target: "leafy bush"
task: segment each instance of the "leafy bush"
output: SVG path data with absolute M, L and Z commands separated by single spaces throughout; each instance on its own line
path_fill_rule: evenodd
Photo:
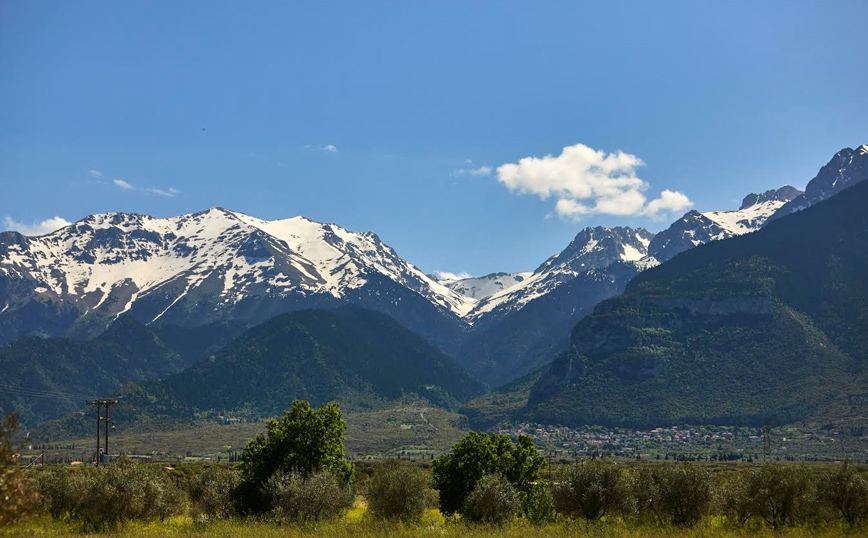
M 297 522 L 305 522 L 318 521 L 335 518 L 352 506 L 353 497 L 349 490 L 333 474 L 325 472 L 313 474 L 306 477 L 297 471 L 288 473 L 276 473 L 265 484 L 263 493 L 270 503 L 272 513 L 276 519 Z
M 531 484 L 527 491 L 520 493 L 522 511 L 527 519 L 532 523 L 537 524 L 543 524 L 555 520 L 556 513 L 550 485 L 547 481 L 541 480 Z
M 67 519 L 79 522 L 84 530 L 96 530 L 115 527 L 131 519 L 163 518 L 182 512 L 186 504 L 182 491 L 167 473 L 159 467 L 142 464 L 122 458 L 113 464 L 105 467 L 69 470 L 61 468 L 47 470 L 39 475 L 38 483 L 49 512 L 54 518 Z
M 77 505 L 85 495 L 88 482 L 88 474 L 93 470 L 88 468 L 72 469 L 55 467 L 35 469 L 35 477 L 36 487 L 39 492 L 43 510 L 47 511 L 53 519 L 66 519 L 71 515 Z
M 227 517 L 232 513 L 233 505 L 231 497 L 232 491 L 237 487 L 240 478 L 238 473 L 235 469 L 214 465 L 206 467 L 190 481 L 188 491 L 191 502 L 192 511 L 194 516 L 211 519 L 215 519 Z
M 380 466 L 373 475 L 368 484 L 366 494 L 368 505 L 368 511 L 376 518 L 410 521 L 419 519 L 426 508 L 432 504 L 434 492 L 430 486 L 430 479 L 422 469 L 396 460 L 392 460 Z
M 728 520 L 739 525 L 745 525 L 749 519 L 755 515 L 755 508 L 753 499 L 749 496 L 748 481 L 744 473 L 740 472 L 734 474 L 719 484 L 717 493 L 721 507 Z
M 658 466 L 640 471 L 634 484 L 634 488 L 639 510 L 643 512 L 652 513 L 660 523 L 670 523 L 681 526 L 691 526 L 699 521 L 709 508 L 711 500 L 711 480 L 707 471 L 696 465 L 682 464 Z
M 627 510 L 631 496 L 630 488 L 622 470 L 614 465 L 606 464 L 596 460 L 576 463 L 565 468 L 559 473 L 552 490 L 555 508 L 562 514 L 573 517 L 580 516 L 588 519 L 595 520 L 614 512 Z
M 470 432 L 452 447 L 452 453 L 441 456 L 434 461 L 433 470 L 434 487 L 439 491 L 440 511 L 447 515 L 461 512 L 469 495 L 485 475 L 492 474 L 501 475 L 518 491 L 528 495 L 545 464 L 545 460 L 537 451 L 531 438 L 527 436 L 520 436 L 515 444 L 505 435 L 495 434 L 489 435 L 482 432 Z
M 14 444 L 15 435 L 19 427 L 17 416 L 5 413 L 0 428 L 0 525 L 8 525 L 21 520 L 32 514 L 37 505 L 37 495 L 29 479 L 25 476 L 20 467 Z
M 501 525 L 516 517 L 521 512 L 521 504 L 518 492 L 507 479 L 499 475 L 492 474 L 484 476 L 466 499 L 462 514 L 469 522 Z
M 849 462 L 845 462 L 833 471 L 825 473 L 820 479 L 817 485 L 817 496 L 819 501 L 834 509 L 849 525 L 854 526 L 868 518 L 868 476 L 858 474 Z
M 796 522 L 803 518 L 809 513 L 811 486 L 810 473 L 805 469 L 801 467 L 767 463 L 757 470 L 750 472 L 747 476 L 748 497 L 756 513 L 767 523 L 776 529 Z
M 263 485 L 275 474 L 297 473 L 304 478 L 323 472 L 332 473 L 346 484 L 352 480 L 354 466 L 344 459 L 343 434 L 346 427 L 339 406 L 333 402 L 314 410 L 307 401 L 294 401 L 290 410 L 279 420 L 269 420 L 266 424 L 266 435 L 260 434 L 246 445 L 240 467 L 241 481 L 234 493 L 240 511 L 244 513 L 269 511 L 269 497 L 262 497 Z

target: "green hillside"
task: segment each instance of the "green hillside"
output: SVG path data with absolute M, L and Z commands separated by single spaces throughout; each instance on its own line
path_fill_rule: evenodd
M 282 315 L 249 329 L 225 347 L 205 360 L 159 381 L 127 385 L 116 394 L 122 403 L 113 410 L 116 422 L 141 429 L 170 427 L 200 419 L 212 419 L 219 414 L 230 414 L 249 419 L 258 419 L 276 415 L 289 408 L 294 399 L 306 399 L 316 406 L 337 400 L 346 411 L 363 411 L 382 408 L 409 395 L 421 396 L 435 406 L 451 409 L 482 392 L 482 385 L 442 352 L 386 315 L 352 306 L 333 310 L 305 310 Z M 86 417 L 74 416 L 43 428 L 44 435 L 53 438 L 87 432 L 90 425 Z
M 239 332 L 239 328 L 223 324 L 207 326 L 192 330 L 170 327 L 156 329 L 148 327 L 129 317 L 121 317 L 94 340 L 28 337 L 0 346 L 0 408 L 9 411 L 18 411 L 24 425 L 35 426 L 46 420 L 58 418 L 80 408 L 85 400 L 102 396 L 128 382 L 157 378 L 177 372 L 204 357 L 204 353 L 223 344 Z M 195 339 L 196 347 L 187 344 Z
M 652 426 L 686 422 L 699 423 L 756 424 L 768 420 L 778 424 L 811 418 L 866 417 L 855 406 L 865 405 L 868 344 L 868 183 L 863 183 L 813 207 L 777 221 L 755 233 L 698 247 L 634 278 L 621 296 L 605 301 L 573 328 L 569 350 L 551 364 L 530 391 L 529 404 L 519 415 L 546 423 Z

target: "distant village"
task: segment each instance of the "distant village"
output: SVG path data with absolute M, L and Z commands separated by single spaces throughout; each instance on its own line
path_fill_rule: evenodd
M 575 428 L 525 423 L 499 427 L 495 433 L 506 434 L 514 440 L 520 435 L 531 436 L 540 450 L 550 457 L 566 461 L 590 457 L 612 457 L 637 459 L 686 460 L 737 460 L 758 461 L 768 457 L 777 460 L 793 460 L 836 459 L 823 457 L 823 447 L 831 448 L 842 443 L 863 443 L 864 437 L 847 432 L 829 429 L 819 433 L 814 430 L 791 427 L 770 429 L 767 444 L 763 428 L 743 426 L 696 426 L 686 425 L 654 428 L 649 430 L 587 426 Z

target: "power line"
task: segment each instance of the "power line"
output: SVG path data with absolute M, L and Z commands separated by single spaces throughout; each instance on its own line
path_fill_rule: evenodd
M 11 396 L 15 395 L 34 398 L 38 398 L 55 399 L 64 401 L 75 406 L 77 401 L 81 398 L 82 394 L 73 394 L 56 391 L 51 391 L 39 389 L 32 389 L 18 386 L 0 385 L 0 393 L 4 393 Z
M 18 385 L 4 384 L 0 384 L 0 392 L 7 392 L 28 393 L 37 395 L 41 395 L 57 397 L 80 397 L 83 393 L 71 393 L 55 390 L 34 388 Z

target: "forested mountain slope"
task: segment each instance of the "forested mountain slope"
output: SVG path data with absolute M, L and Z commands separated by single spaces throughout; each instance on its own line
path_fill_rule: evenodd
M 651 426 L 681 422 L 708 423 L 786 423 L 829 411 L 832 401 L 860 402 L 868 387 L 864 384 L 868 345 L 868 183 L 861 183 L 822 203 L 776 221 L 757 232 L 697 247 L 635 277 L 620 296 L 605 301 L 573 329 L 569 350 L 558 358 L 533 387 L 526 415 L 548 423 L 589 423 Z
M 232 414 L 259 419 L 277 415 L 290 407 L 294 399 L 305 399 L 316 405 L 338 400 L 344 410 L 355 411 L 382 408 L 406 396 L 425 398 L 435 406 L 454 408 L 460 403 L 482 393 L 482 385 L 442 352 L 386 315 L 352 306 L 332 310 L 305 310 L 281 315 L 248 330 L 209 358 L 159 381 L 129 384 L 115 394 L 121 402 L 113 411 L 116 421 L 128 428 L 147 428 L 149 424 L 187 424 L 196 419 L 213 419 L 219 414 Z M 90 426 L 86 417 L 74 416 L 44 428 L 46 436 L 85 434 Z
M 85 400 L 102 396 L 128 382 L 157 378 L 177 372 L 203 358 L 229 341 L 243 330 L 243 325 L 227 323 L 211 324 L 192 329 L 187 329 L 175 326 L 148 327 L 128 316 L 122 316 L 104 332 L 92 340 L 28 337 L 0 346 L 0 409 L 20 413 L 22 422 L 29 426 L 60 417 L 80 408 Z

